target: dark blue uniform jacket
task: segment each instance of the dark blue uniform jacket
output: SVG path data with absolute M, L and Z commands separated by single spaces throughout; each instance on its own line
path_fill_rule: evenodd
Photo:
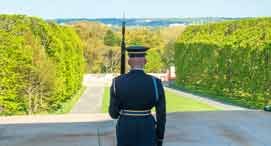
M 113 82 L 110 89 L 110 100 L 109 113 L 111 117 L 118 120 L 116 129 L 118 146 L 156 146 L 157 140 L 162 140 L 164 137 L 165 126 L 166 120 L 166 106 L 164 90 L 160 79 L 154 77 L 150 75 L 146 74 L 141 70 L 132 70 L 126 74 L 121 75 L 113 79 Z M 153 108 L 154 106 L 156 110 L 156 119 L 155 121 L 152 115 L 148 116 L 132 117 L 120 115 L 120 111 L 123 109 L 130 110 L 148 110 Z M 152 77 L 156 79 L 157 86 L 159 98 L 157 100 L 155 93 L 155 89 Z

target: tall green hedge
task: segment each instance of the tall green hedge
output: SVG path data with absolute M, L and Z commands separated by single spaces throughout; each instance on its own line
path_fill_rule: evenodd
M 176 74 L 177 78 L 176 81 L 177 85 L 187 88 L 214 95 L 224 96 L 244 101 L 248 107 L 255 108 L 260 108 L 269 102 L 270 102 L 271 90 L 271 18 L 252 18 L 254 19 L 249 19 L 202 25 L 188 26 L 185 31 L 178 39 L 175 45 Z
M 80 39 L 74 30 L 71 28 L 58 25 L 52 22 L 47 22 L 41 19 L 33 17 L 29 17 L 22 15 L 0 15 L 0 97 L 0 115 L 26 114 L 30 114 L 42 112 L 50 112 L 58 109 L 63 101 L 68 100 L 81 86 L 81 82 L 83 75 L 84 66 L 82 45 Z

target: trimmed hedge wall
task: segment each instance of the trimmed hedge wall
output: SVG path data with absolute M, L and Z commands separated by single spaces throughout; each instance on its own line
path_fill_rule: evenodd
M 271 91 L 271 18 L 256 18 L 252 19 L 249 19 L 233 21 L 228 21 L 220 23 L 215 23 L 203 25 L 188 26 L 183 34 L 177 39 L 175 46 L 176 82 L 177 85 L 188 89 L 192 89 L 203 93 L 207 93 L 213 95 L 217 95 L 244 101 L 247 107 L 254 108 L 261 108 L 270 101 Z
M 58 25 L 52 22 L 47 22 L 39 18 L 29 17 L 22 15 L 0 15 L 0 97 L 0 115 L 29 114 L 54 111 L 61 107 L 61 103 L 71 98 L 80 88 L 83 75 L 84 67 L 83 52 L 81 40 L 73 29 L 71 28 Z

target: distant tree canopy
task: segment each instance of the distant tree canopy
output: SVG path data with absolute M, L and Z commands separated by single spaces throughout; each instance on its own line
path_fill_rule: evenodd
M 30 114 L 44 112 L 50 112 L 56 110 L 61 107 L 61 102 L 69 99 L 80 88 L 84 69 L 83 50 L 83 46 L 80 39 L 76 33 L 72 28 L 61 26 L 54 23 L 48 23 L 38 18 L 19 15 L 0 15 L 0 89 L 0 115 L 25 114 Z
M 173 27 L 151 28 L 146 27 L 138 28 L 131 28 L 127 30 L 127 44 L 130 45 L 143 45 L 147 46 L 151 48 L 147 53 L 147 63 L 145 67 L 146 72 L 151 72 L 158 73 L 165 72 L 170 66 L 174 66 L 174 44 L 178 36 L 184 31 L 185 27 L 175 26 L 177 27 Z
M 84 43 L 84 54 L 87 61 L 87 72 L 97 73 L 114 72 L 119 72 L 120 60 L 120 52 L 121 30 L 119 27 L 108 27 L 102 24 L 90 22 L 80 22 L 72 24 L 72 25 L 77 31 Z M 126 45 L 144 45 L 152 48 L 148 53 L 147 58 L 149 63 L 145 66 L 146 72 L 162 72 L 166 70 L 169 66 L 174 65 L 174 42 L 184 29 L 184 27 L 178 27 L 156 28 L 141 27 L 131 28 L 127 27 L 126 30 Z
M 86 72 L 91 73 L 100 73 L 113 72 L 117 72 L 118 68 L 119 60 L 120 56 L 119 41 L 118 35 L 115 32 L 105 25 L 99 23 L 91 22 L 79 22 L 77 23 L 70 24 L 76 31 L 79 35 L 84 45 L 84 56 L 87 63 L 86 68 Z
M 120 44 L 120 40 L 119 36 L 116 35 L 113 31 L 109 29 L 109 31 L 108 29 L 104 37 L 104 44 L 108 46 L 119 46 Z
M 161 28 L 160 32 L 162 40 L 164 40 L 163 48 L 165 48 L 161 50 L 161 58 L 163 63 L 165 64 L 166 68 L 170 67 L 171 66 L 175 66 L 175 42 L 176 42 L 178 37 L 181 36 L 181 35 L 185 29 L 185 27 L 183 26 L 175 26 L 173 27 L 167 27 Z

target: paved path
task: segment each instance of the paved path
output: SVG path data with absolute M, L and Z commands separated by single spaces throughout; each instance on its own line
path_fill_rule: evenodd
M 271 126 L 271 113 L 256 111 L 220 111 L 208 112 L 191 112 L 169 113 L 167 117 L 166 133 L 165 142 L 165 146 L 270 146 L 271 142 L 271 136 L 270 132 Z M 69 115 L 30 116 L 0 117 L 0 146 L 115 146 L 113 122 L 106 114 L 67 114 Z
M 177 90 L 170 88 L 165 88 L 170 91 L 171 91 L 180 95 L 188 98 L 192 98 L 199 101 L 206 103 L 212 106 L 218 107 L 219 109 L 226 110 L 248 110 L 248 109 L 237 106 L 227 104 L 217 101 L 212 100 L 207 97 L 203 96 L 196 95 L 191 93 L 188 93 L 183 91 Z
M 75 105 L 71 112 L 72 114 L 77 113 L 97 113 L 101 112 L 102 101 L 104 90 L 106 84 L 106 80 L 105 75 L 100 74 L 94 75 L 96 74 L 87 74 L 84 78 L 83 85 L 86 86 L 86 90 Z

